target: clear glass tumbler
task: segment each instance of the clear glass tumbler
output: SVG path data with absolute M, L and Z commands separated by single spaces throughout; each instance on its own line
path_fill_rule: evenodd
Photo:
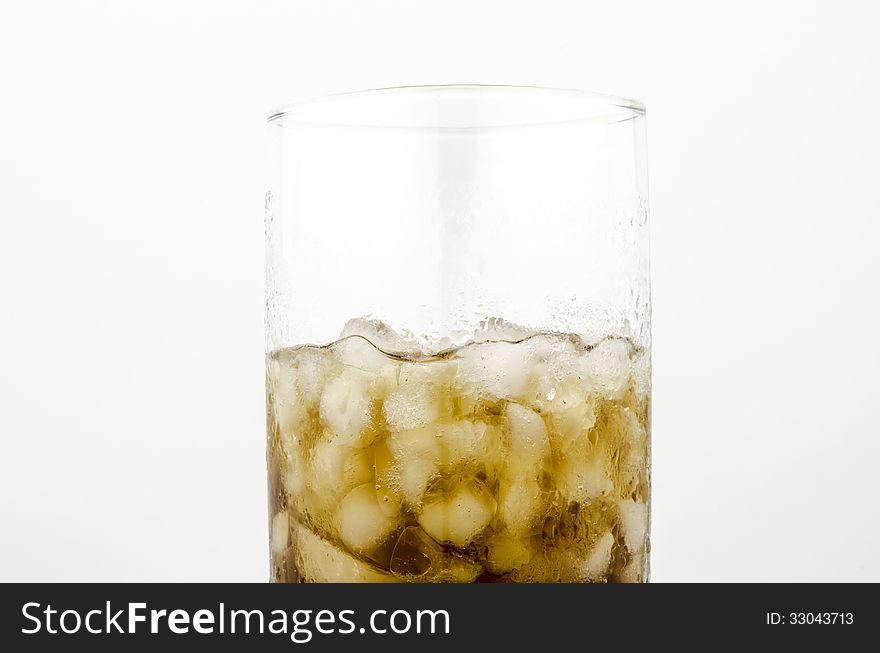
M 272 179 L 266 201 L 266 357 L 271 576 L 281 582 L 639 582 L 648 578 L 650 471 L 650 291 L 643 105 L 635 101 L 571 90 L 491 86 L 438 86 L 365 91 L 291 104 L 269 117 Z

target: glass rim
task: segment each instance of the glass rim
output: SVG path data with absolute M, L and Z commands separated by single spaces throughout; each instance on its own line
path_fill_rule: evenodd
M 536 98 L 549 104 L 570 101 L 580 102 L 584 108 L 601 109 L 623 113 L 624 119 L 607 120 L 608 123 L 621 122 L 644 115 L 646 111 L 644 103 L 632 98 L 572 88 L 538 86 L 534 85 L 454 83 L 446 84 L 406 85 L 374 88 L 336 93 L 301 99 L 280 105 L 267 116 L 267 125 L 286 123 L 281 126 L 398 129 L 433 131 L 467 131 L 479 129 L 539 127 L 582 122 L 596 117 L 584 110 L 582 115 L 554 120 L 488 121 L 484 124 L 457 126 L 430 124 L 403 124 L 390 120 L 355 120 L 321 117 L 321 109 L 330 109 L 346 104 L 355 104 L 360 101 L 400 96 L 404 98 L 421 94 L 434 95 L 438 98 L 447 93 L 471 93 L 475 98 L 481 95 L 493 95 L 497 98 L 507 95 Z

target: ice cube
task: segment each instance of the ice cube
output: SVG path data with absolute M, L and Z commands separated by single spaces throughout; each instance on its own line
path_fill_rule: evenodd
M 446 391 L 455 374 L 455 366 L 444 360 L 414 363 L 404 363 L 400 365 L 396 389 L 385 400 L 383 410 L 389 430 L 394 431 L 408 430 L 423 427 L 451 412 L 451 404 Z
M 638 491 L 647 467 L 647 436 L 635 410 L 618 404 L 606 404 L 600 411 L 594 431 L 590 436 L 595 445 L 594 458 L 604 458 L 608 463 L 607 468 L 617 491 L 620 496 L 628 496 Z
M 296 471 L 300 474 L 304 468 L 303 458 L 304 458 L 304 443 L 310 439 L 310 429 L 307 428 L 300 431 L 280 434 L 281 448 L 283 452 L 287 470 Z
M 510 450 L 507 470 L 505 474 L 510 478 L 534 478 L 540 475 L 550 453 L 550 446 L 545 424 L 540 416 L 532 410 L 514 403 L 508 403 L 505 410 L 509 432 Z
M 625 567 L 616 574 L 616 581 L 623 583 L 640 583 L 646 581 L 645 574 L 645 558 L 644 553 L 631 556 Z
M 647 447 L 645 442 L 633 442 L 624 448 L 620 457 L 615 487 L 620 496 L 638 496 L 646 489 L 647 479 Z
M 484 422 L 478 421 L 459 420 L 439 426 L 438 433 L 443 451 L 443 463 L 450 466 L 455 466 L 466 461 L 472 461 L 476 462 L 476 458 L 482 457 L 482 450 L 487 449 L 486 438 L 487 426 Z
M 282 555 L 288 546 L 289 538 L 289 517 L 287 511 L 280 511 L 273 516 L 271 527 L 270 542 L 273 555 L 278 556 Z
M 506 452 L 503 429 L 498 425 L 478 420 L 457 420 L 452 422 L 441 424 L 439 430 L 440 441 L 443 449 L 442 464 L 447 467 L 452 468 L 462 465 L 470 465 L 481 469 L 493 480 L 504 466 L 506 457 Z
M 610 531 L 606 531 L 595 539 L 593 546 L 587 547 L 583 541 L 562 541 L 556 542 L 534 555 L 527 563 L 516 569 L 509 575 L 514 582 L 565 583 L 606 582 L 614 546 L 614 538 Z
M 303 525 L 295 522 L 293 530 L 294 545 L 288 551 L 288 555 L 293 557 L 296 567 L 306 582 L 321 583 L 388 583 L 399 582 L 392 576 L 354 557 L 328 541 L 321 538 Z
M 484 412 L 486 404 L 478 394 L 471 388 L 467 390 L 456 388 L 456 402 L 461 415 L 469 418 L 476 417 Z
M 335 342 L 332 347 L 342 364 L 377 376 L 382 374 L 388 365 L 395 373 L 398 365 L 395 360 L 376 348 L 371 342 L 360 336 L 352 336 Z
M 421 499 L 429 483 L 438 474 L 439 466 L 435 460 L 417 459 L 400 466 L 399 473 L 399 485 L 405 499 L 411 507 L 416 508 L 421 504 Z
M 385 441 L 394 459 L 394 475 L 406 501 L 412 506 L 418 506 L 430 480 L 438 473 L 442 457 L 442 449 L 435 429 L 428 427 L 389 435 Z
M 620 399 L 626 389 L 630 374 L 630 344 L 625 340 L 618 338 L 608 338 L 597 343 L 583 358 L 581 362 L 582 371 L 592 383 L 593 388 L 599 396 L 609 399 Z
M 551 428 L 551 439 L 557 451 L 565 454 L 573 448 L 584 444 L 596 422 L 596 414 L 592 404 L 580 398 L 577 402 L 570 402 L 566 404 L 569 408 L 556 412 L 549 412 L 547 420 Z
M 568 394 L 584 396 L 587 389 L 581 366 L 582 359 L 586 352 L 585 344 L 570 337 L 552 334 L 542 334 L 531 338 L 520 345 L 529 349 L 528 359 L 531 381 L 528 404 L 541 410 L 549 409 L 548 404 L 556 401 L 556 411 L 564 409 L 561 405 Z
M 378 320 L 367 318 L 353 318 L 346 323 L 340 335 L 340 340 L 352 336 L 359 336 L 370 342 L 379 349 L 387 353 L 415 356 L 422 354 L 417 344 L 413 339 L 408 339 L 404 337 L 387 324 Z
M 604 494 L 610 493 L 613 489 L 613 483 L 606 470 L 605 462 L 600 458 L 593 456 L 583 447 L 576 447 L 558 465 L 555 476 L 556 487 L 564 500 L 584 504 L 588 503 Z
M 326 348 L 320 347 L 303 347 L 295 350 L 297 384 L 299 389 L 308 403 L 315 404 L 320 400 L 323 389 L 328 378 L 339 371 L 339 364 L 333 352 Z
M 518 399 L 524 397 L 529 381 L 529 349 L 521 344 L 515 344 L 504 342 L 489 342 L 465 346 L 456 352 L 454 359 L 458 364 L 458 381 L 463 387 L 465 394 L 472 392 L 504 399 Z
M 642 551 L 645 545 L 648 526 L 648 506 L 644 503 L 634 501 L 630 499 L 623 499 L 619 501 L 620 521 L 620 526 L 624 541 L 629 552 L 633 553 Z
M 598 582 L 607 580 L 607 574 L 611 561 L 612 553 L 615 541 L 613 535 L 610 531 L 606 531 L 595 543 L 586 558 L 577 565 L 577 571 L 579 576 L 579 580 L 583 581 Z
M 437 393 L 451 382 L 457 373 L 457 363 L 444 359 L 434 359 L 421 362 L 405 362 L 400 365 L 399 382 L 400 386 L 415 385 L 427 385 L 433 394 Z
M 301 495 L 305 487 L 309 471 L 305 459 L 306 449 L 296 440 L 292 440 L 289 446 L 284 447 L 286 458 L 278 461 L 282 484 L 285 491 L 288 495 L 296 497 Z
M 542 527 L 549 495 L 534 478 L 519 478 L 514 480 L 502 479 L 499 484 L 498 495 L 498 515 L 510 533 L 517 537 L 521 537 L 540 532 Z
M 301 394 L 297 381 L 296 369 L 287 362 L 272 360 L 268 366 L 268 381 L 271 407 L 280 432 L 282 446 L 289 446 L 291 440 L 304 430 L 308 417 L 307 405 Z
M 651 387 L 651 367 L 650 352 L 642 350 L 634 355 L 631 366 L 631 374 L 636 395 L 639 399 L 645 399 L 650 395 Z
M 605 407 L 601 419 L 597 421 L 597 428 L 600 432 L 599 437 L 603 441 L 620 445 L 626 443 L 646 443 L 646 432 L 639 420 L 637 412 L 630 407 L 617 404 Z
M 399 519 L 387 516 L 378 502 L 374 483 L 368 482 L 354 488 L 343 498 L 336 512 L 336 529 L 343 543 L 355 553 L 368 554 L 393 533 L 399 527 Z
M 436 420 L 439 415 L 437 403 L 433 400 L 426 385 L 409 385 L 399 387 L 388 396 L 384 402 L 383 409 L 388 428 L 392 431 L 403 431 L 423 427 Z
M 538 369 L 533 390 L 528 405 L 541 412 L 552 413 L 561 413 L 585 401 L 589 393 L 589 384 L 584 378 L 575 372 L 558 377 L 543 370 L 546 366 L 541 364 L 542 369 Z
M 475 481 L 458 483 L 451 492 L 425 502 L 418 519 L 419 523 L 427 534 L 439 542 L 448 543 L 460 548 L 464 548 L 479 536 L 489 524 L 495 512 L 496 502 L 494 498 L 481 484 Z
M 342 443 L 357 446 L 366 446 L 370 444 L 368 431 L 372 420 L 370 388 L 371 379 L 370 375 L 355 368 L 346 367 L 326 385 L 320 403 L 320 415 L 322 420 L 336 435 Z
M 371 392 L 374 398 L 382 400 L 386 399 L 398 386 L 398 381 L 399 365 L 395 363 L 386 365 L 378 371 L 371 385 Z
M 328 515 L 335 509 L 340 499 L 356 486 L 372 481 L 372 467 L 368 450 L 342 445 L 335 440 L 321 438 L 315 442 L 308 459 L 307 476 L 303 481 L 306 491 L 302 493 L 303 499 L 302 509 L 323 524 L 329 519 Z
M 493 317 L 482 321 L 478 329 L 474 331 L 472 342 L 500 341 L 515 342 L 523 340 L 534 334 L 534 330 L 526 328 L 500 318 Z
M 516 537 L 506 532 L 498 532 L 489 537 L 487 541 L 487 553 L 486 558 L 488 570 L 496 574 L 508 573 L 529 563 L 537 550 L 532 539 L 528 537 Z
M 473 582 L 482 571 L 481 567 L 460 555 L 443 549 L 420 528 L 411 525 L 402 532 L 391 555 L 390 570 L 395 575 L 413 582 L 447 582 L 468 583 Z

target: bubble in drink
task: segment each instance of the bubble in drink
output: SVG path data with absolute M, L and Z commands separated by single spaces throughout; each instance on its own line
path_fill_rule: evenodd
M 349 321 L 339 341 L 323 347 L 305 346 L 275 351 L 267 357 L 268 451 L 272 511 L 270 529 L 274 581 L 307 582 L 644 582 L 648 574 L 650 365 L 647 354 L 624 339 L 611 337 L 589 345 L 574 335 L 532 333 L 500 320 L 492 320 L 466 344 L 439 352 L 426 352 L 381 322 L 359 319 Z

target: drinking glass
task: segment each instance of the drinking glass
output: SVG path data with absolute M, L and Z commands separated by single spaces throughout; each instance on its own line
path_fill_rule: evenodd
M 574 90 L 458 85 L 383 89 L 331 96 L 287 105 L 268 118 L 272 177 L 266 199 L 266 382 L 271 578 L 280 582 L 645 582 L 648 577 L 650 482 L 650 307 L 648 223 L 643 106 L 636 101 Z

